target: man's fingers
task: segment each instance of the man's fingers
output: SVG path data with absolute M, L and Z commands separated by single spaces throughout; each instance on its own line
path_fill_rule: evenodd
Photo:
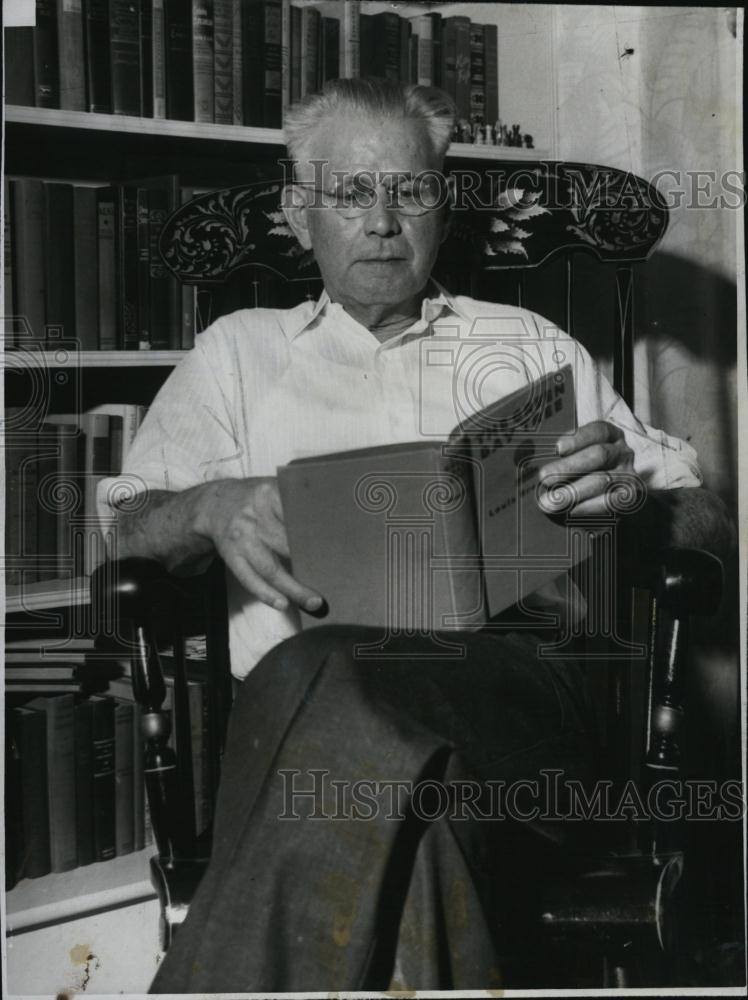
M 626 457 L 625 447 L 619 442 L 606 443 L 596 442 L 563 458 L 555 459 L 543 465 L 539 471 L 539 481 L 542 482 L 550 477 L 573 477 L 602 470 L 613 469 L 623 464 Z
M 607 444 L 623 439 L 623 433 L 617 426 L 606 421 L 594 421 L 581 426 L 573 435 L 564 435 L 557 441 L 557 449 L 560 456 L 567 456 L 595 444 Z
M 550 514 L 566 512 L 571 510 L 575 513 L 581 512 L 578 506 L 592 498 L 599 497 L 602 502 L 601 512 L 608 509 L 605 505 L 605 495 L 615 480 L 612 473 L 604 472 L 596 472 L 570 481 L 565 477 L 550 481 L 546 486 L 541 486 L 538 492 L 538 502 L 542 510 Z
M 243 552 L 233 552 L 230 566 L 247 589 L 261 600 L 281 610 L 286 610 L 290 601 L 310 611 L 318 610 L 323 602 L 322 597 L 314 591 L 298 582 L 280 563 L 275 552 L 260 540 L 254 540 Z

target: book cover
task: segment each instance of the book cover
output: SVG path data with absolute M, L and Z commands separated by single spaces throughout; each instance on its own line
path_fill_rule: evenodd
M 154 117 L 154 65 L 153 52 L 154 48 L 153 35 L 153 7 L 152 0 L 140 0 L 140 60 L 141 82 L 141 115 L 148 118 Z
M 45 713 L 28 706 L 21 706 L 13 710 L 13 735 L 18 757 L 18 772 L 22 837 L 22 847 L 20 853 L 19 878 L 35 878 L 48 874 L 51 870 L 49 813 L 49 797 L 47 767 L 47 722 Z
M 6 27 L 4 55 L 5 65 L 5 99 L 7 104 L 19 106 L 35 106 L 34 69 L 34 27 Z
M 242 18 L 242 5 L 241 0 L 233 0 L 232 12 L 233 24 L 233 124 L 241 126 L 244 122 L 243 105 L 243 51 Z
M 45 206 L 43 182 L 28 177 L 10 181 L 12 217 L 13 269 L 15 282 L 16 308 L 19 316 L 25 318 L 27 335 L 23 339 L 23 346 L 43 348 L 45 341 L 45 276 L 44 271 L 45 249 Z
M 164 0 L 166 52 L 166 118 L 192 122 L 194 113 L 192 62 L 192 15 L 191 6 L 183 0 Z
M 151 16 L 152 48 L 150 56 L 152 65 L 153 107 L 153 117 L 161 119 L 166 118 L 166 37 L 164 7 L 164 0 L 151 0 Z
M 129 0 L 109 0 L 110 45 L 109 43 L 112 99 L 112 113 L 140 117 L 142 110 L 140 51 L 140 28 L 139 5 Z
M 115 698 L 115 840 L 117 857 L 134 851 L 133 782 L 133 702 Z
M 98 347 L 102 350 L 116 350 L 119 342 L 118 330 L 119 316 L 117 265 L 116 220 L 117 196 L 114 187 L 97 189 L 97 249 L 98 271 L 98 316 L 99 336 Z
M 234 47 L 233 28 L 233 0 L 214 0 L 214 121 L 218 124 L 233 124 L 234 103 L 233 86 L 233 51 Z
M 108 860 L 116 855 L 115 826 L 115 785 L 114 752 L 115 736 L 114 699 L 99 695 L 90 696 L 92 717 L 93 795 L 93 832 L 95 861 Z
M 80 867 L 95 861 L 93 829 L 93 776 L 94 772 L 93 755 L 93 712 L 91 702 L 85 699 L 75 706 L 74 714 L 75 736 L 75 788 L 76 810 L 76 837 L 78 861 Z
M 485 116 L 485 51 L 484 28 L 482 24 L 470 23 L 470 99 L 469 103 L 470 113 L 470 121 L 482 124 L 487 120 Z
M 38 108 L 60 108 L 60 88 L 58 40 L 57 0 L 36 0 L 36 20 L 33 37 L 34 49 L 33 56 L 35 103 Z
M 572 566 L 567 526 L 543 513 L 535 498 L 538 468 L 555 455 L 555 442 L 561 434 L 575 429 L 575 412 L 572 370 L 567 366 L 498 401 L 455 428 L 448 441 L 421 441 L 297 460 L 277 470 L 294 576 L 323 594 L 330 609 L 323 622 L 371 625 L 424 632 L 436 629 L 474 629 Z M 319 624 L 320 619 L 301 613 L 304 626 Z
M 62 328 L 64 337 L 72 339 L 76 335 L 74 242 L 73 189 L 72 184 L 46 183 L 44 187 L 45 203 L 45 227 L 44 258 L 46 299 L 45 303 L 46 325 Z
M 213 0 L 192 0 L 192 66 L 193 88 L 193 118 L 194 122 L 210 123 L 214 122 L 214 33 Z
M 57 0 L 58 20 L 59 73 L 60 81 L 60 107 L 65 110 L 82 111 L 86 110 L 83 7 L 82 0 Z
M 99 345 L 98 257 L 97 244 L 97 188 L 74 186 L 73 191 L 74 309 L 75 317 L 75 335 L 78 341 L 80 350 L 96 350 Z
M 485 118 L 486 124 L 494 125 L 499 117 L 498 70 L 498 30 L 496 25 L 487 24 L 483 26 L 484 39 L 485 107 Z
M 68 871 L 77 866 L 75 791 L 74 696 L 70 693 L 40 698 L 36 698 L 28 703 L 28 707 L 38 709 L 45 714 L 46 720 L 48 792 L 49 830 L 51 871 L 56 872 Z
M 87 109 L 91 112 L 107 114 L 112 112 L 110 55 L 109 51 L 109 0 L 85 0 L 85 57 L 87 84 Z

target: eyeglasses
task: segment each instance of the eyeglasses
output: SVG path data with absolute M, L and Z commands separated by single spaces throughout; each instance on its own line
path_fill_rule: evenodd
M 393 183 L 376 183 L 372 174 L 362 174 L 351 178 L 332 191 L 318 188 L 309 183 L 299 183 L 300 187 L 320 195 L 323 207 L 333 207 L 343 218 L 356 218 L 368 212 L 377 202 L 377 188 L 383 188 L 386 208 L 401 215 L 414 216 L 423 215 L 445 204 L 447 187 L 445 179 L 432 176 L 403 180 Z M 313 203 L 309 207 L 321 207 Z

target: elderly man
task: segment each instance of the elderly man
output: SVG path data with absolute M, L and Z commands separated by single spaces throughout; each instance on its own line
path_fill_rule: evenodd
M 168 993 L 409 988 L 488 988 L 510 983 L 521 886 L 554 863 L 576 824 L 527 823 L 441 816 L 411 798 L 415 784 L 428 778 L 454 788 L 462 778 L 481 789 L 555 767 L 580 780 L 593 775 L 594 744 L 582 672 L 575 664 L 536 658 L 537 636 L 491 630 L 460 634 L 468 656 L 451 660 L 423 658 L 423 639 L 398 639 L 395 658 L 356 660 L 353 645 L 374 636 L 362 628 L 322 626 L 299 635 L 299 608 L 319 612 L 325 597 L 292 577 L 275 469 L 295 457 L 418 439 L 424 406 L 449 429 L 454 422 L 454 387 L 450 378 L 421 382 L 418 358 L 422 339 L 443 334 L 466 336 L 476 321 L 500 333 L 517 324 L 539 345 L 549 324 L 524 310 L 452 297 L 429 279 L 450 211 L 428 188 L 414 192 L 413 178 L 441 169 L 453 126 L 453 106 L 440 91 L 373 80 L 339 80 L 290 109 L 285 133 L 296 172 L 285 198 L 284 214 L 302 246 L 313 249 L 326 287 L 319 301 L 287 310 L 243 310 L 213 323 L 159 393 L 134 445 L 125 470 L 148 488 L 140 510 L 119 514 L 119 556 L 154 556 L 178 572 L 195 570 L 217 553 L 228 570 L 232 671 L 244 681 L 234 705 L 215 825 L 213 860 L 185 921 L 155 980 L 154 990 Z M 610 479 L 637 472 L 650 492 L 644 511 L 655 511 L 660 544 L 697 544 L 719 551 L 729 538 L 730 525 L 718 504 L 702 490 L 694 452 L 688 445 L 640 423 L 614 393 L 581 346 L 558 330 L 542 362 L 552 367 L 561 352 L 575 370 L 578 428 L 540 473 L 575 479 L 578 512 L 601 509 Z M 337 794 L 367 780 L 371 809 L 357 812 Z M 504 371 L 489 379 L 489 397 L 499 399 L 518 386 L 518 372 Z M 330 780 L 316 795 L 304 795 L 322 775 Z

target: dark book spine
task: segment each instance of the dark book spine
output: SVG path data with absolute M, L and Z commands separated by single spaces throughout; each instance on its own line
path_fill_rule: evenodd
M 111 78 L 109 47 L 109 0 L 85 0 L 85 40 L 88 89 L 87 107 L 90 112 L 103 113 L 112 113 Z
M 73 213 L 74 285 L 75 291 L 74 302 L 77 339 L 82 350 L 94 350 L 98 349 L 99 327 L 98 276 L 97 249 L 97 193 L 95 188 L 75 186 L 73 190 Z
M 154 91 L 153 28 L 153 13 L 152 0 L 141 0 L 140 11 L 140 60 L 142 117 L 154 118 Z
M 152 38 L 152 49 L 151 53 L 153 89 L 153 118 L 165 119 L 167 115 L 166 102 L 166 38 L 164 0 L 151 0 Z
M 110 42 L 110 62 L 112 97 L 112 113 L 138 117 L 142 112 L 140 57 L 140 0 L 109 0 Z
M 151 348 L 150 307 L 151 292 L 150 271 L 150 241 L 148 189 L 138 187 L 136 193 L 137 286 L 138 338 L 138 349 L 147 349 Z
M 18 757 L 18 768 L 20 788 L 21 823 L 23 836 L 19 877 L 34 878 L 48 874 L 51 870 L 47 757 L 47 726 L 45 713 L 34 709 L 19 708 L 14 710 L 14 731 Z
M 214 70 L 214 121 L 218 124 L 233 125 L 234 102 L 233 85 L 233 51 L 234 47 L 233 28 L 233 9 L 232 0 L 214 0 L 214 36 L 213 40 Z
M 401 17 L 399 22 L 400 42 L 400 81 L 406 83 L 410 82 L 411 71 L 410 62 L 410 39 L 412 31 L 412 25 L 408 19 Z
M 242 8 L 242 88 L 243 124 L 247 126 L 263 126 L 264 120 L 263 116 L 264 30 L 263 3 L 259 0 Z
M 324 46 L 323 77 L 325 81 L 339 78 L 340 40 L 340 22 L 338 18 L 332 17 L 323 17 L 323 24 Z
M 191 6 L 184 0 L 165 0 L 166 80 L 166 118 L 171 119 L 189 121 L 193 120 L 192 34 Z
M 301 35 L 301 9 L 295 6 L 291 6 L 290 11 L 290 100 L 292 104 L 301 98 L 301 46 L 302 42 Z
M 359 19 L 360 49 L 359 53 L 360 71 L 361 77 L 374 76 L 374 28 L 373 15 L 361 14 Z
M 214 36 L 213 0 L 192 0 L 192 57 L 193 79 L 193 97 L 194 101 L 193 118 L 194 122 L 212 123 L 214 119 Z
M 69 338 L 74 337 L 76 328 L 75 305 L 75 278 L 73 232 L 73 188 L 71 184 L 46 183 L 45 188 L 45 257 L 46 321 L 48 326 L 62 327 L 64 335 Z
M 124 435 L 124 421 L 121 415 L 110 414 L 109 419 L 110 426 L 109 441 L 108 474 L 115 476 L 120 474 L 122 470 L 123 459 Z
M 486 24 L 484 28 L 484 41 L 485 107 L 485 123 L 493 126 L 499 117 L 498 70 L 498 33 L 496 25 Z
M 243 64 L 242 5 L 241 0 L 232 0 L 233 4 L 232 14 L 233 18 L 233 124 L 241 126 L 244 120 L 243 115 Z
M 29 559 L 36 551 L 36 435 L 32 433 L 13 433 L 10 439 L 6 428 L 6 439 L 4 443 L 5 483 L 5 563 L 6 583 L 14 585 L 32 581 L 36 577 Z M 6 411 L 7 427 L 22 411 L 9 407 Z
M 301 79 L 302 97 L 316 92 L 319 88 L 319 42 L 321 27 L 321 15 L 318 9 L 304 7 L 302 11 L 301 71 Z
M 389 11 L 373 15 L 374 23 L 374 33 L 372 59 L 374 75 L 397 81 L 401 78 L 401 53 L 400 16 Z
M 181 308 L 181 295 L 175 299 L 174 285 L 175 281 L 168 272 L 159 252 L 159 239 L 165 221 L 174 206 L 170 205 L 168 192 L 163 189 L 155 188 L 148 191 L 149 243 L 150 308 L 149 323 L 152 350 L 165 350 L 181 346 L 180 339 L 173 336 L 173 329 L 179 330 L 179 312 Z M 176 306 L 176 313 L 172 316 Z
M 71 506 L 58 514 L 57 522 L 57 538 L 58 576 L 70 575 L 72 571 L 74 551 L 71 515 L 82 515 L 84 506 L 82 476 L 85 461 L 84 450 L 84 440 L 77 427 L 66 425 L 57 425 L 58 448 L 57 479 L 61 495 L 71 497 Z
M 57 525 L 59 514 L 55 503 L 58 453 L 56 428 L 52 425 L 44 423 L 41 429 L 41 436 L 37 438 L 36 466 L 37 470 L 37 515 L 36 548 L 38 563 L 37 580 L 55 579 L 57 575 L 58 564 L 57 547 Z
M 429 13 L 424 16 L 430 17 L 432 24 L 432 78 L 433 86 L 443 88 L 442 59 L 442 37 L 443 27 L 441 14 L 437 13 Z
M 264 0 L 263 35 L 264 40 L 263 53 L 264 66 L 262 83 L 263 93 L 263 126 L 270 128 L 282 128 L 282 118 L 283 96 L 282 90 L 283 66 L 282 0 Z
M 115 703 L 115 834 L 116 852 L 118 856 L 131 853 L 134 848 L 133 796 L 134 790 L 133 767 L 133 703 L 117 699 Z
M 97 224 L 98 290 L 99 349 L 104 350 L 115 350 L 118 345 L 118 296 L 116 225 L 117 200 L 114 188 L 103 188 L 97 190 Z
M 138 326 L 139 307 L 138 302 L 137 190 L 127 184 L 118 188 L 117 250 L 118 254 L 117 264 L 119 293 L 118 297 L 120 316 L 118 327 L 121 337 L 118 347 L 124 350 L 138 350 L 139 345 Z
M 456 102 L 456 17 L 447 17 L 442 21 L 441 46 L 441 88 Z
M 183 349 L 190 349 L 194 347 L 196 328 L 196 288 L 185 283 L 180 287 L 177 282 L 179 293 L 179 316 L 177 329 L 179 333 L 179 339 L 175 344 Z M 180 193 L 181 204 L 187 204 L 194 196 L 193 188 L 183 187 Z
M 5 98 L 7 105 L 34 106 L 35 102 L 34 73 L 34 27 L 5 27 Z
M 58 40 L 57 0 L 36 0 L 36 25 L 34 29 L 34 71 L 35 103 L 37 107 L 50 108 L 60 108 L 60 86 Z
M 471 68 L 470 31 L 470 20 L 466 17 L 460 16 L 455 19 L 455 98 L 459 119 L 470 120 L 470 90 Z
M 94 848 L 93 799 L 93 719 L 91 702 L 84 701 L 75 706 L 75 777 L 76 799 L 76 836 L 78 860 L 79 866 L 90 864 L 95 860 Z
M 93 810 L 94 854 L 97 861 L 108 860 L 116 855 L 115 825 L 115 741 L 114 700 L 97 696 L 91 699 L 93 720 L 92 725 L 93 789 Z
M 13 258 L 16 298 L 16 308 L 24 328 L 23 344 L 27 346 L 43 346 L 45 341 L 45 278 L 44 273 L 45 249 L 45 214 L 44 185 L 41 181 L 30 179 L 11 180 Z
M 74 697 L 72 693 L 33 700 L 28 707 L 43 709 L 46 713 L 47 731 L 47 769 L 51 867 L 53 872 L 69 871 L 77 865 L 75 797 Z
M 418 35 L 411 32 L 409 39 L 410 82 L 413 84 L 418 84 L 419 66 L 419 40 Z
M 483 25 L 471 23 L 470 28 L 470 96 L 469 106 L 471 122 L 482 124 L 486 121 L 485 114 L 485 45 Z
M 83 13 L 82 0 L 57 0 L 58 10 L 58 34 L 60 93 L 60 107 L 65 110 L 84 111 L 86 107 Z

